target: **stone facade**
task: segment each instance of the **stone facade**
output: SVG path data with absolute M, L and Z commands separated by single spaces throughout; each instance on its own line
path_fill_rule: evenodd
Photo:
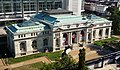
M 98 17 L 94 15 L 92 15 L 89 17 L 85 16 L 87 17 L 77 16 L 79 15 L 64 14 L 58 15 L 60 14 L 54 15 L 48 15 L 44 13 L 40 12 L 42 13 L 36 15 L 32 17 L 28 20 L 23 22 L 23 23 L 14 24 L 10 26 L 6 26 L 7 37 L 8 43 L 8 47 L 12 54 L 16 57 L 25 56 L 23 55 L 28 55 L 40 52 L 42 52 L 46 49 L 48 49 L 48 51 L 55 51 L 62 50 L 68 45 L 77 44 L 79 43 L 84 45 L 85 44 L 92 43 L 95 41 L 103 39 L 110 38 L 111 36 L 111 30 L 112 22 L 103 18 Z

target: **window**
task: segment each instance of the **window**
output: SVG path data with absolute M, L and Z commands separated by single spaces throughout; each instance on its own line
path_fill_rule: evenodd
M 24 41 L 20 43 L 20 50 L 22 51 L 26 51 L 26 41 Z
M 56 46 L 59 47 L 60 45 L 60 41 L 57 37 L 56 42 Z
M 18 35 L 18 39 L 19 38 L 27 36 L 24 34 L 22 35 Z
M 31 36 L 35 35 L 33 36 L 35 36 L 39 33 L 31 33 Z
M 20 35 L 18 35 L 18 38 L 20 38 Z
M 30 5 L 31 11 L 35 11 L 35 7 L 36 9 L 35 4 L 33 1 L 31 4 L 30 2 Z
M 35 49 L 37 48 L 37 41 L 35 40 L 33 40 L 32 44 L 32 48 Z
M 24 38 L 26 36 L 24 33 Z
M 11 3 L 3 3 L 3 7 L 5 12 L 11 12 L 12 11 L 11 8 L 11 6 L 12 8 Z
M 21 9 L 20 3 L 14 3 L 13 6 L 14 7 L 13 10 L 17 12 L 22 10 Z
M 105 34 L 108 35 L 109 33 L 109 28 L 107 28 Z
M 70 25 L 68 25 L 67 28 L 70 28 Z
M 43 31 L 43 35 L 45 35 L 49 34 L 49 31 Z
M 99 36 L 102 36 L 102 31 L 104 30 L 100 29 L 99 34 Z
M 93 32 L 93 36 L 95 39 L 96 31 L 97 30 L 94 30 Z
M 29 11 L 29 3 L 24 3 L 24 11 Z
M 33 33 L 31 33 L 31 36 L 33 36 Z
M 23 37 L 23 35 L 20 36 Z
M 48 44 L 48 39 L 46 37 L 43 41 L 43 46 L 47 46 Z
M 34 35 L 35 37 L 35 32 Z

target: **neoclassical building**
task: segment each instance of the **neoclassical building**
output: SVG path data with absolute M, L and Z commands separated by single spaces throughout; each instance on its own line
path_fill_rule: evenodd
M 24 56 L 25 55 L 29 55 L 35 53 L 44 51 L 45 47 L 46 48 L 50 51 L 54 51 L 63 50 L 67 44 L 68 45 L 69 45 L 81 43 L 83 44 L 92 43 L 95 41 L 103 39 L 110 38 L 111 36 L 111 30 L 112 22 L 104 18 L 99 17 L 94 15 L 84 16 L 73 15 L 69 10 L 67 14 L 67 11 L 61 11 L 61 14 L 58 9 L 57 11 L 52 11 L 51 13 L 59 12 L 59 14 L 52 14 L 51 16 L 49 12 L 42 12 L 38 14 L 33 16 L 28 20 L 27 20 L 22 23 L 20 23 L 14 24 L 10 26 L 6 26 L 7 37 L 8 41 L 8 47 L 12 54 L 16 57 Z

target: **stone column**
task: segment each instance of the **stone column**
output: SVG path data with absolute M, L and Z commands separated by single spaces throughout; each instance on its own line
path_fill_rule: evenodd
M 52 41 L 53 47 L 53 53 L 55 50 L 55 34 L 53 32 L 53 43 Z
M 109 38 L 111 37 L 111 27 L 109 27 L 108 39 Z
M 21 53 L 20 48 L 20 42 L 19 41 L 15 41 L 14 44 L 15 53 L 15 57 L 21 56 L 20 53 Z M 13 53 L 12 52 L 12 54 L 13 54 Z
M 102 39 L 105 39 L 105 36 L 106 28 L 103 28 L 102 37 Z
M 60 33 L 60 49 L 64 48 L 63 47 L 63 35 L 61 31 Z
M 95 41 L 99 40 L 99 29 L 96 29 L 96 36 Z
M 79 43 L 80 33 L 78 30 L 77 35 L 77 45 Z
M 72 32 L 69 32 L 68 35 L 68 45 L 71 45 L 72 43 Z
M 93 33 L 94 29 L 92 29 L 91 34 L 91 43 L 93 43 Z
M 86 29 L 85 36 L 84 38 L 86 39 L 84 39 L 87 44 L 88 40 L 88 29 Z
M 33 50 L 32 45 L 32 41 L 34 40 L 30 41 L 32 40 L 27 40 L 26 43 L 26 47 L 27 51 L 26 49 L 27 53 L 28 54 L 32 53 Z

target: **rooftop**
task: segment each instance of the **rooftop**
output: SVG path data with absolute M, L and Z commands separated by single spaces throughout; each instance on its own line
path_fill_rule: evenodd
M 99 17 L 94 15 L 84 16 L 85 17 L 81 16 L 74 15 L 68 14 L 64 14 L 60 15 L 62 14 L 58 15 L 49 15 L 43 12 L 40 13 L 34 16 L 32 16 L 30 20 L 25 21 L 22 23 L 14 24 L 10 26 L 7 27 L 13 32 L 16 33 L 21 32 L 25 32 L 23 33 L 27 32 L 25 33 L 30 32 L 39 31 L 41 30 L 50 29 L 54 27 L 55 26 L 69 25 L 74 24 L 87 23 L 88 25 L 93 24 L 105 23 L 112 22 L 104 18 Z

